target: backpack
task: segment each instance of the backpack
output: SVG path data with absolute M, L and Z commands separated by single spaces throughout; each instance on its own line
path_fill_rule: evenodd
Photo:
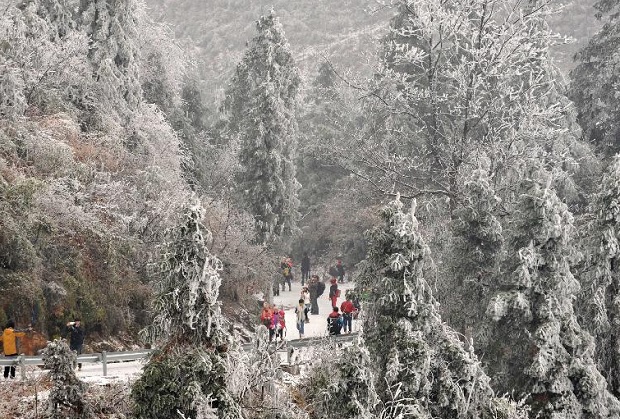
M 322 282 L 318 282 L 317 287 L 317 296 L 319 297 L 324 294 L 325 288 L 325 284 Z
M 282 272 L 283 276 L 287 277 L 288 275 L 289 277 L 290 270 L 291 269 L 287 266 L 283 268 Z

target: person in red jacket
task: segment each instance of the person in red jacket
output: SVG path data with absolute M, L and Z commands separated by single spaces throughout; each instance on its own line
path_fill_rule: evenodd
M 343 331 L 346 333 L 351 333 L 352 329 L 352 325 L 353 313 L 356 309 L 353 303 L 350 295 L 346 295 L 346 300 L 341 305 L 340 309 L 342 313 L 343 321 Z
M 283 340 L 285 326 L 285 313 L 282 308 L 281 310 L 274 309 L 272 320 L 272 323 L 270 329 L 270 343 L 273 339 L 274 335 L 276 336 L 276 343 L 279 337 L 282 342 Z
M 337 278 L 333 276 L 330 282 L 331 284 L 328 299 L 332 300 L 331 301 L 332 307 L 338 307 L 337 304 L 337 299 L 338 299 L 340 295 L 340 290 L 338 289 Z
M 271 307 L 268 302 L 264 302 L 263 304 L 263 308 L 261 312 L 260 319 L 261 323 L 269 329 L 271 328 L 272 321 L 273 315 L 273 311 Z

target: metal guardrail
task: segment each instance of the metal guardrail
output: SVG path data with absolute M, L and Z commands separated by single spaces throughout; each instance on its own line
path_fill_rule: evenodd
M 148 349 L 143 350 L 116 352 L 106 352 L 87 354 L 82 354 L 77 356 L 77 363 L 102 363 L 103 376 L 107 376 L 107 367 L 108 363 L 112 363 L 128 361 L 137 361 L 145 358 L 153 351 Z M 340 343 L 351 342 L 357 339 L 358 333 L 354 333 L 334 336 L 314 337 L 285 341 L 283 345 L 274 347 L 276 352 L 287 352 L 287 356 L 290 364 L 291 353 L 289 352 L 291 348 L 297 348 L 313 346 L 327 342 L 336 342 Z M 20 367 L 22 380 L 26 379 L 26 371 L 25 366 L 44 366 L 43 360 L 41 356 L 30 356 L 20 355 L 14 358 L 6 358 L 0 357 L 0 367 L 11 366 L 16 366 Z M 254 347 L 254 343 L 248 343 L 241 346 L 244 351 L 251 351 Z
M 103 376 L 107 376 L 107 364 L 117 362 L 142 360 L 147 357 L 151 350 L 143 350 L 118 352 L 106 352 L 87 354 L 82 354 L 77 356 L 77 363 L 101 363 L 103 370 Z M 26 371 L 25 366 L 44 366 L 43 360 L 41 356 L 31 356 L 19 355 L 18 357 L 12 358 L 0 358 L 0 367 L 5 366 L 19 366 L 21 370 L 21 375 L 22 381 L 25 377 Z

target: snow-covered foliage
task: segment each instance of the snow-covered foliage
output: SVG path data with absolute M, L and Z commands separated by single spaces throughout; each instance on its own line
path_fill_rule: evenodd
M 620 274 L 619 270 L 620 256 L 620 155 L 616 155 L 604 174 L 600 187 L 600 191 L 594 204 L 598 212 L 594 231 L 599 234 L 592 239 L 596 241 L 593 253 L 593 269 L 584 275 L 587 288 L 583 294 L 588 313 L 587 319 L 592 322 L 591 330 L 596 336 L 599 368 L 606 378 L 611 390 L 616 392 L 620 387 L 620 354 L 618 350 L 620 343 Z
M 500 323 L 495 351 L 498 361 L 492 366 L 500 389 L 512 389 L 524 396 L 528 395 L 528 403 L 537 417 L 546 418 L 614 417 L 620 414 L 620 402 L 608 391 L 606 381 L 597 369 L 594 359 L 595 349 L 593 338 L 579 325 L 574 312 L 573 301 L 579 289 L 579 284 L 570 270 L 578 256 L 571 241 L 573 234 L 573 216 L 551 187 L 552 175 L 535 171 L 533 180 L 525 180 L 518 209 L 519 216 L 515 224 L 514 245 L 517 258 L 513 275 L 502 284 L 505 291 L 498 293 L 489 306 L 489 314 Z
M 284 234 L 289 235 L 296 231 L 299 217 L 297 192 L 300 186 L 295 177 L 295 164 L 297 141 L 295 113 L 300 77 L 280 22 L 273 11 L 257 21 L 258 34 L 250 43 L 242 60 L 238 66 L 229 87 L 223 107 L 231 135 L 239 140 L 240 145 L 239 158 L 241 167 L 238 176 L 238 191 L 248 210 L 255 217 L 259 243 L 270 242 Z
M 363 346 L 355 342 L 354 346 L 342 349 L 331 347 L 317 349 L 316 360 L 313 364 L 308 378 L 299 386 L 301 395 L 298 403 L 307 406 L 312 418 L 362 418 L 374 411 L 379 400 L 374 389 L 374 380 L 369 353 Z
M 545 22 L 550 10 L 550 1 L 492 0 L 396 0 L 388 3 L 397 11 L 383 42 L 382 68 L 366 88 L 368 97 L 384 109 L 378 124 L 368 124 L 368 132 L 343 144 L 333 144 L 338 149 L 355 150 L 355 171 L 384 193 L 393 193 L 394 185 L 406 196 L 447 196 L 452 207 L 460 200 L 459 178 L 464 167 L 477 166 L 480 158 L 488 158 L 494 182 L 513 184 L 524 171 L 523 160 L 539 159 L 569 174 L 590 170 L 584 162 L 594 161 L 578 140 L 579 134 L 570 103 L 564 96 L 555 69 L 548 56 L 549 47 L 562 40 L 552 33 Z M 574 179 L 566 175 L 561 179 L 565 184 L 566 194 L 576 199 Z
M 187 417 L 196 418 L 208 412 L 210 408 L 215 409 L 218 418 L 241 418 L 240 408 L 227 388 L 229 345 L 230 338 L 224 327 L 218 296 L 221 279 L 219 273 L 222 268 L 221 261 L 207 250 L 205 241 L 209 233 L 203 226 L 204 209 L 199 201 L 195 200 L 193 204 L 186 208 L 177 226 L 168 231 L 168 242 L 162 252 L 161 278 L 156 284 L 156 295 L 153 305 L 154 318 L 152 324 L 143 331 L 144 338 L 158 348 L 145 367 L 143 375 L 135 384 L 132 391 L 136 416 L 143 419 L 150 418 L 172 417 L 179 412 Z
M 570 74 L 571 82 L 569 96 L 574 101 L 578 111 L 578 119 L 586 138 L 596 143 L 600 151 L 610 156 L 619 151 L 618 136 L 620 132 L 620 108 L 618 104 L 617 92 L 620 88 L 620 75 L 618 68 L 620 57 L 617 50 L 620 46 L 619 35 L 620 2 L 616 0 L 600 0 L 594 6 L 597 10 L 597 17 L 605 21 L 604 25 L 590 40 L 587 46 L 582 49 L 575 57 L 579 64 Z
M 45 418 L 56 419 L 84 419 L 94 417 L 90 407 L 85 399 L 86 388 L 86 384 L 77 378 L 75 371 L 76 357 L 75 352 L 71 351 L 66 341 L 61 339 L 57 339 L 48 344 L 43 353 L 44 368 L 49 369 L 49 375 L 52 385 L 47 401 L 47 406 L 45 414 Z
M 425 263 L 429 258 L 430 252 L 419 232 L 419 223 L 415 215 L 415 200 L 410 211 L 402 212 L 403 205 L 398 198 L 385 206 L 381 213 L 383 224 L 376 227 L 368 233 L 369 247 L 364 269 L 358 280 L 357 286 L 361 292 L 367 293 L 364 303 L 365 314 L 363 328 L 363 336 L 375 374 L 375 384 L 380 402 L 393 411 L 405 411 L 410 417 L 427 418 L 459 418 L 492 417 L 491 409 L 500 401 L 496 399 L 479 361 L 473 352 L 465 350 L 456 333 L 442 321 L 432 287 L 425 279 Z M 394 406 L 394 400 L 402 400 L 399 406 Z
M 73 31 L 67 33 L 61 38 L 57 37 L 58 28 L 52 20 L 38 14 L 37 2 L 25 2 L 22 11 L 11 5 L 4 7 L 0 19 L 0 38 L 2 42 L 0 57 L 0 116 L 7 118 L 18 118 L 28 111 L 36 114 L 40 108 L 59 110 L 67 107 L 66 100 L 74 87 L 90 83 L 89 68 L 86 56 L 88 49 L 87 37 L 82 33 Z
M 177 226 L 168 230 L 168 244 L 162 249 L 161 278 L 156 284 L 156 297 L 153 304 L 154 323 L 143 332 L 146 340 L 161 347 L 170 343 L 185 343 L 193 345 L 207 345 L 214 346 L 226 344 L 227 337 L 224 331 L 223 320 L 218 298 L 221 279 L 219 272 L 223 269 L 220 260 L 210 253 L 206 245 L 210 233 L 203 227 L 204 209 L 196 198 L 192 205 L 186 209 Z
M 486 306 L 500 270 L 500 263 L 503 256 L 504 239 L 502 226 L 496 214 L 501 200 L 496 194 L 487 168 L 480 167 L 463 176 L 462 199 L 454 213 L 452 228 L 454 237 L 448 260 L 452 266 L 451 273 L 450 292 L 446 292 L 443 307 L 443 313 L 450 324 L 465 336 L 469 344 L 473 343 L 476 348 L 484 348 L 489 338 L 484 322 Z

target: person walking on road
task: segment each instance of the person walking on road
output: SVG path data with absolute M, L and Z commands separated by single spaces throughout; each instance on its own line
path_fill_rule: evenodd
M 269 329 L 272 323 L 273 311 L 269 303 L 265 301 L 263 304 L 263 307 L 260 316 L 260 320 L 261 324 L 262 324 Z
M 78 355 L 82 354 L 85 334 L 84 329 L 82 328 L 80 319 L 77 318 L 72 322 L 67 323 L 67 326 L 70 333 L 70 349 Z M 78 370 L 81 370 L 83 364 L 79 363 L 77 364 Z
M 345 269 L 341 259 L 339 258 L 338 257 L 335 268 L 336 267 L 338 283 L 344 283 L 345 271 Z
M 304 300 L 304 308 L 305 322 L 309 324 L 308 312 L 310 311 L 311 307 L 311 302 L 308 287 L 304 286 L 301 291 L 300 298 Z
M 307 253 L 304 253 L 301 263 L 301 283 L 302 287 L 304 286 L 305 282 L 309 281 L 310 269 L 310 259 Z
M 328 300 L 330 298 L 332 307 L 338 307 L 337 304 L 337 300 L 340 296 L 340 290 L 338 289 L 337 278 L 333 277 L 332 276 L 331 283 Z
M 26 336 L 25 332 L 21 332 L 15 331 L 15 324 L 13 320 L 9 320 L 6 325 L 3 331 L 1 338 L 3 345 L 3 351 L 6 358 L 16 358 L 18 355 L 16 340 L 16 338 L 22 338 Z M 15 365 L 11 366 L 4 366 L 4 377 L 5 379 L 9 378 L 14 379 L 15 377 Z M 30 332 L 31 328 L 28 329 Z
M 351 333 L 352 329 L 353 312 L 357 310 L 353 303 L 350 294 L 346 296 L 346 300 L 341 304 L 340 311 L 342 312 L 343 322 L 343 333 Z
M 304 337 L 304 328 L 306 320 L 305 307 L 304 299 L 299 299 L 298 304 L 298 305 L 295 310 L 296 316 L 296 325 L 298 332 L 299 330 L 299 335 L 300 339 Z

